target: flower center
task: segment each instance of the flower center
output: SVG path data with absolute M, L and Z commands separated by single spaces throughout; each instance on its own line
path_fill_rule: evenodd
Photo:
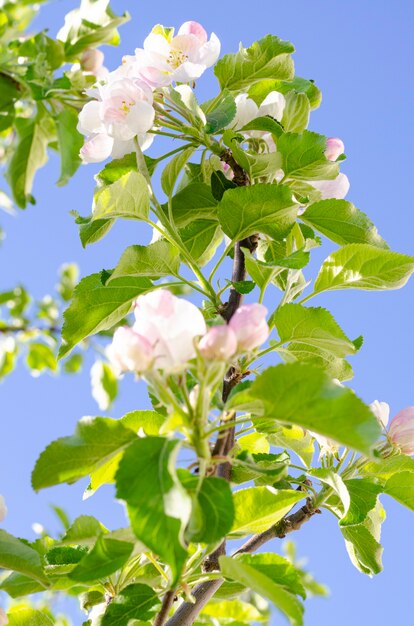
M 167 62 L 171 67 L 172 69 L 176 69 L 180 66 L 186 61 L 189 59 L 188 55 L 186 54 L 181 50 L 172 48 L 170 51 L 169 58 L 168 56 Z

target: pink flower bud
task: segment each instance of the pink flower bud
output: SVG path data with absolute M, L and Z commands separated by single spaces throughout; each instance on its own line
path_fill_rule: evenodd
M 10 623 L 9 622 L 8 618 L 5 612 L 1 607 L 0 609 L 0 626 L 5 626 Z
M 402 410 L 395 416 L 391 422 L 388 434 L 389 438 L 402 453 L 409 456 L 414 455 L 414 407 L 412 406 Z
M 7 514 L 7 507 L 5 503 L 4 497 L 1 494 L 0 496 L 0 522 L 4 520 Z
M 235 332 L 227 325 L 226 325 L 212 327 L 201 339 L 199 343 L 199 350 L 204 357 L 209 360 L 227 360 L 236 353 L 238 344 Z
M 178 36 L 183 35 L 193 35 L 203 44 L 207 43 L 208 37 L 207 33 L 201 24 L 197 22 L 193 21 L 187 21 L 181 25 L 178 32 Z
M 328 138 L 326 143 L 326 147 L 325 154 L 326 158 L 331 161 L 336 161 L 339 156 L 344 153 L 344 144 L 341 139 L 337 138 Z
M 81 56 L 80 61 L 82 68 L 87 72 L 91 73 L 96 74 L 103 65 L 104 59 L 104 54 L 100 50 L 89 48 L 84 51 Z
M 130 371 L 135 372 L 142 372 L 149 369 L 152 365 L 154 356 L 152 346 L 148 340 L 131 328 L 127 327 L 120 327 L 115 331 L 111 345 L 107 349 L 107 356 L 115 368 L 120 372 Z
M 236 311 L 229 323 L 229 327 L 233 330 L 236 335 L 238 343 L 238 349 L 247 351 L 259 347 L 268 337 L 270 331 L 265 318 L 268 310 L 261 304 L 249 304 L 240 306 Z

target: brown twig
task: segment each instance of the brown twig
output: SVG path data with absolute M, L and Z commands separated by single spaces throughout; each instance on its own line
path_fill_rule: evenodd
M 306 504 L 297 511 L 281 520 L 278 524 L 263 532 L 253 536 L 232 555 L 234 557 L 240 554 L 248 553 L 252 553 L 269 541 L 275 538 L 283 538 L 288 534 L 301 528 L 303 524 L 316 514 L 320 512 L 319 508 L 313 508 L 311 499 L 307 499 Z M 194 603 L 184 602 L 166 624 L 166 626 L 192 626 L 199 613 L 214 595 L 223 583 L 225 579 L 221 578 L 199 584 L 192 592 L 195 601 Z
M 168 615 L 176 598 L 175 594 L 176 590 L 172 589 L 165 593 L 162 603 L 161 608 L 154 621 L 152 626 L 163 626 L 168 618 Z

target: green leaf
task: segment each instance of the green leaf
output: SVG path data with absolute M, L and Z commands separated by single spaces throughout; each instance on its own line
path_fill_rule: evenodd
M 68 13 L 65 18 L 65 24 L 58 34 L 58 40 L 65 42 L 65 51 L 67 60 L 77 60 L 82 51 L 88 48 L 98 45 L 106 44 L 117 45 L 119 42 L 119 35 L 116 28 L 130 19 L 127 12 L 122 16 L 116 16 L 112 11 L 107 0 L 82 0 L 80 7 Z
M 51 347 L 45 344 L 33 342 L 28 345 L 28 351 L 26 359 L 27 366 L 32 370 L 33 375 L 37 376 L 46 370 L 50 370 L 52 372 L 56 372 L 57 368 L 57 361 L 54 352 Z
M 204 183 L 195 182 L 188 185 L 174 195 L 171 201 L 171 207 L 175 225 L 180 228 L 192 223 L 194 220 L 209 219 L 217 219 L 217 202 L 212 195 L 210 186 Z M 162 207 L 166 215 L 168 215 L 168 205 L 166 204 Z
M 121 592 L 117 594 L 109 605 L 105 613 L 101 619 L 101 626 L 127 626 L 130 620 L 144 620 L 151 619 L 154 615 L 160 603 L 159 599 L 155 592 L 147 585 L 136 583 L 125 587 Z
M 126 277 L 114 280 L 108 285 L 104 286 L 101 279 L 101 274 L 93 274 L 81 280 L 75 290 L 73 300 L 64 313 L 64 324 L 62 330 L 63 343 L 59 352 L 60 359 L 69 352 L 81 341 L 90 335 L 95 334 L 101 331 L 110 329 L 127 315 L 131 308 L 131 303 L 140 295 L 152 289 L 152 282 L 147 278 Z
M 227 54 L 215 64 L 214 71 L 220 83 L 222 89 L 227 88 L 234 91 L 244 90 L 261 79 L 270 78 L 284 80 L 293 78 L 294 72 L 293 62 L 290 55 L 294 50 L 294 46 L 290 43 L 271 35 L 267 36 L 254 43 L 248 49 L 241 46 L 238 52 L 234 54 Z
M 301 134 L 293 133 L 285 133 L 279 138 L 277 147 L 282 156 L 282 168 L 286 177 L 308 181 L 313 180 L 326 180 L 335 179 L 339 172 L 339 165 L 327 159 L 324 153 L 326 148 L 326 137 L 309 131 L 305 131 Z
M 258 420 L 255 420 L 256 429 L 260 432 L 267 432 L 267 426 L 271 432 L 268 436 L 269 442 L 275 446 L 291 450 L 299 457 L 306 467 L 311 467 L 314 454 L 314 441 L 311 435 L 298 426 L 291 426 L 290 428 L 276 427 L 273 420 Z
M 110 365 L 100 360 L 96 360 L 91 369 L 91 390 L 92 396 L 97 403 L 100 410 L 107 411 L 112 405 L 118 394 L 118 379 Z
M 94 195 L 93 220 L 99 219 L 118 218 L 126 218 L 144 220 L 148 218 L 150 207 L 148 184 L 143 175 L 138 172 L 130 171 L 122 176 L 109 186 L 98 187 Z
M 171 196 L 178 178 L 188 160 L 189 160 L 196 147 L 190 146 L 173 157 L 168 163 L 161 175 L 161 185 L 164 192 L 167 196 Z
M 303 606 L 294 594 L 293 594 L 282 584 L 278 584 L 254 566 L 241 560 L 225 556 L 220 556 L 220 569 L 225 577 L 243 584 L 262 596 L 270 600 L 281 612 L 287 616 L 292 626 L 302 626 L 303 622 Z
M 413 511 L 414 511 L 414 473 L 410 471 L 404 471 L 392 475 L 385 483 L 383 487 L 383 492 L 392 497 L 400 503 Z
M 13 151 L 13 155 L 10 161 L 6 177 L 12 191 L 16 203 L 20 208 L 25 208 L 28 201 L 33 202 L 31 194 L 33 184 L 36 171 L 42 167 L 47 161 L 47 146 L 53 135 L 53 121 L 47 114 L 39 113 L 36 118 L 21 118 L 16 121 L 16 128 L 18 133 L 19 141 L 16 147 Z
M 184 477 L 183 484 L 193 498 L 193 508 L 191 517 L 186 532 L 186 536 L 191 541 L 197 543 L 213 543 L 218 541 L 227 535 L 231 530 L 234 518 L 234 507 L 231 489 L 227 481 L 222 478 L 216 477 L 205 477 L 199 489 L 198 488 L 199 478 L 191 475 Z
M 32 485 L 36 491 L 40 489 L 65 482 L 72 483 L 87 475 L 110 458 L 130 445 L 136 438 L 134 432 L 122 425 L 119 421 L 103 417 L 91 418 L 87 417 L 80 421 L 73 436 L 61 438 L 51 443 L 42 453 L 36 463 L 32 476 Z
M 40 592 L 45 591 L 44 585 L 23 574 L 14 572 L 4 579 L 0 585 L 0 590 L 5 591 L 11 598 L 17 598 Z
M 238 491 L 233 494 L 235 513 L 235 517 L 232 529 L 232 534 L 236 536 L 243 536 L 250 533 L 256 533 L 264 531 L 282 519 L 292 508 L 299 501 L 304 498 L 304 494 L 293 490 L 277 490 L 271 487 L 250 487 Z
M 115 220 L 111 219 L 93 219 L 93 216 L 84 218 L 80 216 L 77 216 L 75 221 L 79 226 L 79 234 L 83 249 L 88 245 L 96 242 L 103 238 L 111 228 Z
M 255 288 L 256 284 L 252 281 L 245 280 L 243 281 L 237 281 L 232 283 L 233 286 L 236 291 L 241 294 L 247 294 L 251 292 Z
M 99 536 L 108 532 L 107 530 L 95 517 L 87 515 L 81 515 L 75 519 L 61 540 L 61 543 L 66 544 L 70 544 L 90 546 L 94 545 Z
M 352 562 L 357 569 L 370 576 L 380 573 L 382 570 L 382 555 L 383 549 L 380 543 L 381 525 L 385 519 L 385 512 L 380 502 L 378 501 L 375 509 L 371 510 L 363 523 L 350 526 L 341 526 L 341 531 L 344 537 L 348 553 Z
M 180 266 L 179 251 L 167 241 L 163 240 L 159 240 L 146 246 L 136 245 L 128 247 L 125 251 L 107 282 L 108 285 L 115 279 L 122 277 L 149 277 L 155 279 L 159 278 L 163 276 L 177 275 Z
M 296 304 L 287 304 L 277 309 L 272 318 L 280 338 L 281 343 L 288 344 L 276 349 L 287 362 L 295 360 L 317 365 L 323 368 L 333 377 L 343 379 L 342 374 L 348 372 L 342 360 L 346 356 L 355 354 L 357 350 L 354 343 L 346 336 L 333 317 L 325 308 L 309 308 Z
M 214 255 L 223 238 L 223 234 L 217 220 L 200 219 L 196 219 L 179 230 L 181 239 L 193 259 L 202 267 L 208 263 Z
M 287 132 L 292 132 L 299 133 L 303 131 L 307 128 L 309 122 L 310 110 L 311 109 L 309 99 L 305 93 L 299 93 L 292 90 L 285 95 L 286 103 L 281 123 L 286 133 Z
M 83 144 L 83 136 L 77 131 L 78 117 L 78 111 L 67 106 L 59 112 L 56 117 L 56 124 L 57 136 L 61 161 L 61 170 L 59 179 L 57 184 L 61 186 L 66 184 L 73 175 L 74 175 L 81 163 L 79 152 Z
M 354 288 L 368 290 L 388 290 L 397 289 L 405 285 L 414 270 L 414 256 L 410 256 L 375 247 L 367 244 L 349 244 L 332 253 L 323 263 L 315 283 L 315 293 L 331 290 Z
M 164 561 L 170 565 L 172 571 L 173 585 L 177 582 L 187 555 L 183 538 L 183 534 L 191 514 L 191 499 L 177 478 L 175 465 L 180 445 L 180 441 L 151 436 L 137 440 L 125 453 L 120 463 L 116 477 L 117 497 L 126 501 L 132 528 L 137 538 Z
M 381 430 L 375 417 L 369 408 L 348 388 L 336 385 L 323 370 L 313 366 L 301 363 L 290 363 L 269 368 L 259 375 L 248 389 L 235 394 L 228 403 L 228 408 L 252 410 L 260 417 L 264 417 L 287 425 L 293 424 L 323 435 L 367 455 L 371 455 L 371 449 L 380 437 Z M 301 393 L 296 393 L 300 387 Z
M 381 486 L 375 480 L 367 478 L 358 478 L 344 481 L 350 497 L 350 505 L 347 513 L 340 521 L 340 526 L 348 526 L 363 523 L 371 510 L 375 509 L 377 504 L 378 496 L 381 492 Z
M 266 234 L 275 239 L 279 239 L 286 235 L 292 227 L 296 218 L 298 207 L 292 197 L 291 191 L 284 185 L 259 184 L 249 187 L 243 187 L 227 190 L 218 206 L 218 216 L 222 229 L 234 242 L 258 232 Z
M 75 568 L 69 575 L 71 579 L 80 582 L 88 582 L 103 579 L 115 572 L 123 566 L 131 555 L 134 547 L 132 543 L 117 540 L 101 534 L 98 538 L 92 550 L 86 555 L 82 559 Z
M 251 624 L 252 622 L 263 621 L 263 616 L 255 606 L 241 600 L 225 600 L 217 602 L 218 601 L 209 602 L 203 609 L 200 614 L 217 619 L 222 619 L 224 623 L 231 623 L 230 626 L 234 626 L 241 622 L 244 623 Z
M 8 569 L 25 575 L 41 583 L 46 587 L 48 586 L 48 580 L 44 573 L 39 553 L 35 550 L 15 537 L 0 528 L 0 567 L 4 569 Z
M 277 143 L 278 138 L 283 134 L 284 130 L 281 124 L 276 120 L 268 116 L 264 117 L 258 117 L 252 120 L 241 129 L 242 132 L 249 131 L 260 131 L 264 132 L 271 133 Z
M 302 220 L 316 229 L 330 239 L 338 244 L 343 245 L 350 243 L 364 243 L 381 248 L 388 248 L 387 244 L 378 233 L 376 228 L 368 217 L 351 203 L 345 200 L 335 199 L 327 199 L 310 205 L 301 216 Z
M 334 470 L 326 468 L 318 468 L 310 470 L 309 474 L 332 488 L 339 498 L 342 506 L 337 510 L 341 518 L 346 516 L 349 510 L 351 502 L 349 493 L 346 485 L 339 474 L 334 471 Z
M 234 97 L 228 90 L 224 89 L 220 95 L 220 98 L 213 108 L 206 113 L 206 118 L 207 120 L 205 128 L 205 132 L 209 134 L 215 134 L 224 129 L 232 122 L 236 115 L 237 109 Z
M 386 458 L 376 461 L 372 461 L 364 464 L 361 470 L 362 473 L 370 475 L 378 479 L 383 482 L 387 481 L 391 477 L 396 473 L 409 471 L 414 473 L 414 458 L 402 454 L 400 455 Z
M 11 609 L 7 614 L 9 626 L 53 626 L 54 623 L 50 617 L 45 612 L 29 608 L 22 608 L 18 606 Z
M 224 193 L 227 189 L 234 189 L 237 185 L 230 179 L 226 178 L 223 172 L 219 171 L 213 171 L 211 175 L 211 190 L 214 197 L 219 202 L 222 198 Z
M 250 87 L 249 92 L 249 97 L 253 99 L 259 106 L 268 94 L 273 91 L 277 91 L 283 94 L 287 94 L 293 90 L 300 93 L 305 93 L 309 100 L 312 109 L 319 107 L 322 99 L 322 95 L 320 91 L 316 86 L 312 80 L 307 80 L 296 75 L 292 80 L 288 81 L 268 79 L 262 80 Z
M 300 595 L 304 600 L 307 596 L 301 580 L 302 576 L 293 564 L 285 558 L 277 554 L 269 553 L 260 553 L 258 554 L 240 554 L 236 559 L 244 564 L 250 565 L 263 574 L 267 576 L 276 583 L 283 585 L 290 591 L 295 594 Z

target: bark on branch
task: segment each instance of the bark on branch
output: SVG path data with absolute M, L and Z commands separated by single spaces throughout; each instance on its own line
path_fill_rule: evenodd
M 319 509 L 313 507 L 310 499 L 307 499 L 306 504 L 297 511 L 281 520 L 278 524 L 263 532 L 252 537 L 235 552 L 232 556 L 236 556 L 244 553 L 252 553 L 272 539 L 279 538 L 283 538 L 288 534 L 301 528 L 303 524 L 316 514 L 320 513 Z M 220 578 L 199 584 L 192 592 L 195 602 L 193 603 L 185 602 L 179 607 L 174 615 L 167 621 L 166 626 L 191 626 L 201 611 L 218 590 L 225 580 Z

